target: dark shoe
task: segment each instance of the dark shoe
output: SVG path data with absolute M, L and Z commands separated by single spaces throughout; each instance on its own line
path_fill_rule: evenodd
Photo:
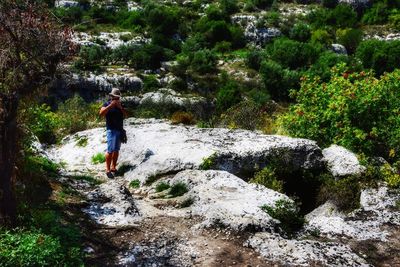
M 111 172 L 107 172 L 106 174 L 108 178 L 113 179 L 114 178 L 114 174 L 110 171 Z
M 111 173 L 115 176 L 117 176 L 117 170 L 111 170 Z

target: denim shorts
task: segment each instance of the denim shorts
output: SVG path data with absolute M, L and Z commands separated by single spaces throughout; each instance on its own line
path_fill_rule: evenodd
M 117 152 L 120 150 L 121 142 L 121 141 L 120 137 L 121 133 L 119 130 L 107 129 L 106 135 L 107 137 L 107 151 L 108 153 Z

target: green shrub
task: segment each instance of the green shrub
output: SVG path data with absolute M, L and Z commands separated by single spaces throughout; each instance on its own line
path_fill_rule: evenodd
M 180 208 L 184 208 L 189 207 L 194 203 L 194 198 L 191 197 L 186 199 L 180 204 Z
M 160 84 L 158 80 L 155 75 L 145 75 L 143 79 L 143 88 L 144 92 L 147 92 L 154 91 L 159 88 L 160 88 Z
M 260 171 L 256 173 L 254 177 L 250 180 L 250 183 L 253 183 L 260 184 L 266 187 L 281 193 L 283 193 L 283 181 L 277 179 L 277 176 L 274 169 L 270 167 L 267 166 Z
M 383 24 L 387 23 L 389 14 L 389 10 L 385 2 L 377 2 L 369 9 L 365 12 L 362 18 L 362 23 L 367 24 L 373 25 L 376 24 Z
M 400 30 L 400 13 L 398 12 L 392 12 L 392 13 L 389 17 L 389 22 L 391 26 L 392 27 L 397 30 Z
M 146 44 L 144 45 L 136 48 L 130 57 L 129 65 L 135 68 L 136 69 L 156 69 L 160 67 L 160 62 L 168 59 L 166 56 L 164 48 L 158 45 L 152 44 Z
M 350 65 L 350 57 L 346 56 L 347 55 L 342 55 L 335 53 L 332 51 L 327 51 L 322 53 L 318 59 L 312 66 L 309 70 L 310 75 L 316 75 L 320 77 L 323 82 L 324 82 L 328 81 L 331 77 L 331 68 L 340 63 L 345 63 L 349 65 Z M 355 69 L 359 68 L 356 64 L 352 63 L 355 65 Z
M 400 107 L 400 92 L 399 85 L 400 71 L 386 74 L 379 79 L 375 78 L 372 73 L 361 72 L 349 74 L 343 64 L 332 69 L 332 77 L 328 83 L 322 83 L 319 78 L 305 77 L 302 82 L 301 90 L 292 94 L 296 97 L 297 103 L 290 108 L 288 113 L 281 117 L 280 122 L 290 135 L 317 140 L 321 146 L 327 146 L 334 143 L 344 146 L 353 151 L 367 155 L 382 156 L 389 160 L 389 153 L 392 149 L 397 158 L 400 150 L 400 141 L 398 137 L 400 124 L 400 118 L 397 111 Z
M 135 179 L 133 180 L 129 183 L 129 186 L 132 188 L 139 188 L 140 186 L 140 181 L 137 179 Z
M 225 127 L 233 129 L 238 128 L 250 130 L 254 130 L 261 124 L 260 108 L 254 101 L 248 100 L 247 101 L 243 101 L 235 105 L 230 108 L 220 116 L 221 121 L 220 123 Z
M 92 162 L 93 164 L 97 164 L 104 163 L 106 161 L 104 153 L 97 153 L 96 155 L 92 156 Z
M 381 173 L 385 182 L 387 183 L 390 188 L 400 188 L 400 175 L 398 171 L 397 171 L 392 167 L 388 164 L 386 164 L 381 167 Z
M 311 37 L 311 28 L 308 24 L 302 23 L 298 23 L 294 25 L 294 26 L 290 31 L 289 35 L 291 39 L 302 42 L 307 42 Z
M 218 91 L 216 99 L 217 105 L 216 103 L 217 109 L 220 112 L 227 110 L 230 107 L 240 102 L 241 100 L 240 86 L 239 85 L 236 81 L 232 80 L 228 80 Z
M 217 70 L 216 65 L 217 58 L 215 54 L 210 50 L 204 49 L 206 50 L 201 50 L 194 53 L 192 58 L 190 61 L 190 68 L 195 72 L 201 74 L 213 73 Z
M 331 179 L 327 179 L 321 187 L 318 196 L 318 202 L 323 203 L 328 200 L 332 201 L 340 210 L 346 211 L 350 211 L 355 209 L 359 207 L 359 202 L 361 190 L 360 182 L 360 178 L 355 176 L 349 176 L 351 177 L 340 178 L 339 180 Z
M 356 57 L 361 60 L 362 63 L 365 68 L 370 68 L 374 70 L 378 76 L 383 74 L 385 72 L 389 72 L 394 70 L 400 67 L 400 40 L 389 41 L 369 40 L 365 41 L 361 42 L 356 51 Z
M 265 54 L 263 50 L 251 50 L 247 55 L 245 61 L 247 66 L 255 70 L 259 70 L 261 66 L 261 62 L 262 62 L 265 56 Z
M 299 207 L 292 201 L 283 199 L 275 202 L 275 207 L 265 205 L 260 208 L 268 213 L 272 217 L 280 221 L 279 227 L 290 237 L 297 231 L 301 229 L 305 221 L 303 217 L 299 213 Z
M 329 21 L 334 25 L 340 28 L 352 28 L 356 26 L 357 22 L 357 14 L 352 7 L 348 4 L 338 4 L 332 11 Z
M 176 197 L 181 196 L 188 192 L 188 189 L 186 184 L 182 182 L 178 182 L 178 183 L 173 184 L 170 189 L 169 194 L 172 198 Z
M 262 62 L 260 72 L 264 84 L 269 93 L 274 100 L 288 100 L 289 92 L 290 89 L 297 89 L 299 86 L 301 73 L 300 72 L 283 68 L 281 65 L 271 60 L 267 60 Z
M 56 113 L 59 118 L 60 122 L 61 130 L 61 134 L 72 134 L 76 132 L 84 130 L 88 128 L 90 122 L 96 121 L 98 118 L 98 111 L 99 107 L 95 105 L 93 106 L 85 102 L 79 95 L 76 95 L 72 98 L 68 99 L 63 103 L 60 104 Z
M 362 41 L 362 37 L 363 35 L 362 30 L 358 29 L 352 29 L 346 28 L 348 29 L 338 29 L 336 32 L 336 36 L 339 43 L 345 46 L 347 51 L 349 54 L 353 54 L 361 41 Z
M 52 144 L 57 141 L 57 134 L 56 132 L 60 126 L 61 122 L 59 117 L 55 113 L 51 111 L 50 107 L 45 104 L 34 106 L 32 108 L 27 110 L 26 118 L 27 124 L 30 130 L 38 137 L 39 141 L 43 143 Z
M 322 0 L 322 3 L 323 7 L 330 8 L 334 8 L 338 5 L 339 1 L 337 0 Z
M 171 187 L 168 183 L 164 182 L 161 182 L 157 184 L 155 188 L 156 192 L 161 192 L 170 188 Z
M 303 43 L 288 39 L 280 38 L 275 40 L 272 44 L 267 47 L 268 54 L 269 54 L 271 59 L 275 61 L 284 67 L 289 68 L 294 70 L 299 68 L 306 67 L 310 65 L 315 62 L 318 57 L 318 52 L 317 48 L 312 45 L 307 43 Z
M 76 141 L 76 145 L 80 147 L 86 147 L 88 143 L 88 138 L 85 136 L 75 136 L 75 138 L 74 138 Z
M 257 7 L 261 9 L 264 9 L 268 7 L 271 7 L 273 3 L 273 0 L 251 0 L 253 4 Z
M 321 44 L 327 47 L 331 45 L 333 41 L 331 34 L 329 34 L 327 30 L 322 29 L 318 29 L 318 30 L 313 31 L 311 37 L 311 43 L 316 44 Z
M 216 163 L 217 155 L 218 154 L 214 153 L 213 154 L 206 158 L 203 158 L 203 160 L 199 167 L 199 169 L 204 170 L 208 170 L 212 168 L 215 164 Z
M 39 231 L 28 231 L 19 229 L 14 231 L 0 230 L 0 261 L 2 266 L 54 266 L 58 265 L 63 261 L 62 248 L 59 240 L 51 236 L 44 234 Z
M 92 46 L 82 46 L 79 53 L 79 59 L 74 63 L 74 67 L 79 70 L 88 70 L 92 71 L 99 70 L 102 63 L 104 63 L 104 59 L 106 55 L 106 52 L 104 48 L 98 45 L 94 45 Z

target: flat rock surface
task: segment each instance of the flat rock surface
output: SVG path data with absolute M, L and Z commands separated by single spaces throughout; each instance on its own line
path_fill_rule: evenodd
M 323 155 L 326 162 L 327 162 L 327 166 L 332 175 L 336 177 L 341 177 L 351 175 L 360 175 L 365 171 L 365 167 L 360 164 L 356 154 L 345 148 L 337 145 L 331 145 L 331 146 L 322 150 Z
M 320 168 L 322 163 L 322 154 L 320 149 L 314 141 L 275 135 L 267 135 L 245 130 L 234 130 L 219 128 L 199 128 L 190 126 L 172 125 L 169 121 L 152 119 L 127 119 L 124 127 L 127 132 L 128 144 L 122 144 L 119 163 L 131 166 L 131 170 L 124 174 L 124 179 L 129 181 L 137 179 L 143 182 L 153 175 L 172 173 L 187 169 L 198 169 L 205 159 L 214 156 L 210 168 L 224 170 L 236 174 L 246 171 L 251 172 L 263 167 L 269 161 L 279 157 L 285 166 L 292 168 Z M 63 140 L 61 145 L 49 150 L 49 157 L 57 162 L 62 160 L 66 166 L 67 171 L 85 170 L 90 171 L 100 171 L 104 169 L 104 164 L 93 164 L 92 157 L 98 153 L 105 154 L 106 144 L 106 133 L 105 128 L 97 128 L 78 133 Z M 77 142 L 83 138 L 87 139 L 87 145 L 79 146 Z

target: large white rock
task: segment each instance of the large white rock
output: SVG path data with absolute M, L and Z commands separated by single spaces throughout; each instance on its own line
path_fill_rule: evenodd
M 244 230 L 249 228 L 256 229 L 264 229 L 271 228 L 276 222 L 266 212 L 261 209 L 262 205 L 274 206 L 277 200 L 283 200 L 291 201 L 287 196 L 259 185 L 253 184 L 249 184 L 236 176 L 225 171 L 217 171 L 211 170 L 207 171 L 195 170 L 188 170 L 178 173 L 170 182 L 171 185 L 179 182 L 186 184 L 189 190 L 185 197 L 192 198 L 194 202 L 190 207 L 192 215 L 198 215 L 206 219 L 202 222 L 202 226 L 224 225 L 236 230 Z
M 294 169 L 304 168 L 309 169 L 321 167 L 321 150 L 314 141 L 275 135 L 267 135 L 245 130 L 234 130 L 219 128 L 199 128 L 188 126 L 173 125 L 166 120 L 144 119 L 131 118 L 125 121 L 125 127 L 128 137 L 128 143 L 122 145 L 119 162 L 132 165 L 133 169 L 125 174 L 124 178 L 128 180 L 138 179 L 143 182 L 150 176 L 155 175 L 181 171 L 187 169 L 198 169 L 204 159 L 214 155 L 210 168 L 228 171 L 235 174 L 250 172 L 263 167 L 278 156 L 285 166 Z M 57 162 L 63 161 L 69 171 L 85 169 L 90 170 L 104 170 L 103 164 L 94 165 L 91 160 L 92 156 L 98 153 L 104 153 L 106 149 L 106 133 L 105 128 L 98 128 L 77 133 L 64 139 L 60 145 L 49 150 L 50 157 Z M 87 146 L 80 148 L 77 144 L 78 135 L 88 138 Z
M 273 28 L 257 27 L 256 25 L 258 20 L 258 16 L 252 15 L 238 14 L 231 17 L 232 22 L 237 24 L 244 29 L 244 35 L 247 41 L 256 45 L 262 45 L 271 40 L 281 35 L 281 31 L 277 28 Z
M 340 177 L 350 175 L 360 175 L 365 171 L 365 167 L 360 164 L 357 157 L 354 153 L 343 147 L 336 145 L 332 145 L 327 148 L 322 150 L 322 152 L 328 168 L 332 175 L 336 177 Z
M 74 34 L 72 39 L 74 43 L 84 46 L 88 46 L 99 45 L 99 43 L 104 43 L 103 46 L 110 49 L 115 49 L 123 45 L 142 45 L 150 42 L 152 40 L 139 35 L 133 37 L 131 32 L 101 32 L 97 35 L 93 35 L 83 32 L 78 32 Z M 127 40 L 123 36 L 131 36 L 131 39 Z
M 268 260 L 281 262 L 285 266 L 366 266 L 370 266 L 366 261 L 353 252 L 349 246 L 332 242 L 323 242 L 307 240 L 303 240 L 285 239 L 278 235 L 264 232 L 257 233 L 246 242 L 247 245 L 253 248 Z
M 168 103 L 179 106 L 184 107 L 188 107 L 192 105 L 207 105 L 207 99 L 203 97 L 199 96 L 184 96 L 171 89 L 166 88 L 162 88 L 156 91 L 145 93 L 140 100 L 140 104 L 149 103 L 149 102 L 157 104 Z
M 382 227 L 386 224 L 400 225 L 400 212 L 393 210 L 396 203 L 400 199 L 400 195 L 395 191 L 391 191 L 386 187 L 381 187 L 377 189 L 366 189 L 361 192 L 360 200 L 361 208 L 349 214 L 345 214 L 338 211 L 336 207 L 332 203 L 328 202 L 305 216 L 307 223 L 304 229 L 312 231 L 318 230 L 321 235 L 331 238 L 343 237 L 358 240 L 366 240 L 371 239 L 385 241 L 390 233 Z
M 55 3 L 55 7 L 62 8 L 66 8 L 79 6 L 79 2 L 74 0 L 56 0 Z

